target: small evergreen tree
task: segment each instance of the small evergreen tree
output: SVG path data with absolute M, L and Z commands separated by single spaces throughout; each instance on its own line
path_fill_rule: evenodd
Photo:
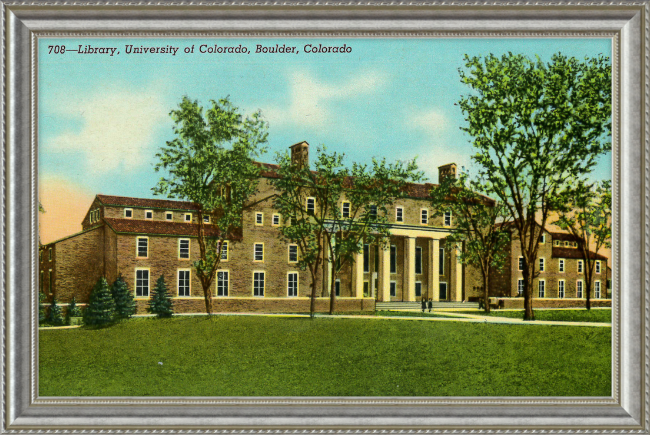
M 159 317 L 171 317 L 173 314 L 173 306 L 172 301 L 164 280 L 164 276 L 161 275 L 157 282 L 147 309 L 150 313 L 155 314 Z
M 84 323 L 88 325 L 104 325 L 110 323 L 114 320 L 115 310 L 115 305 L 106 279 L 102 277 L 98 281 L 91 294 L 89 303 L 84 311 L 83 318 Z
M 115 315 L 116 319 L 129 319 L 135 312 L 136 305 L 134 300 L 133 293 L 129 290 L 126 282 L 120 274 L 112 287 L 112 296 L 115 303 Z
M 60 326 L 64 324 L 64 320 L 62 315 L 61 308 L 57 304 L 56 298 L 53 297 L 52 301 L 50 305 L 46 321 L 50 324 L 56 326 Z
M 66 311 L 66 324 L 70 325 L 71 321 L 70 319 L 73 317 L 81 317 L 82 315 L 80 308 L 77 306 L 75 297 L 73 297 Z
M 39 293 L 39 325 L 44 323 L 46 318 L 45 309 L 45 305 L 42 303 L 44 302 L 46 298 L 44 293 L 40 292 Z

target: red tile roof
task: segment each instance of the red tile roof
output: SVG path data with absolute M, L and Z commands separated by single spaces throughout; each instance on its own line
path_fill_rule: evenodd
M 104 220 L 116 233 L 152 234 L 159 235 L 182 236 L 198 236 L 198 224 L 149 220 L 129 219 L 103 218 Z M 217 227 L 212 225 L 205 225 L 205 235 L 211 237 L 220 235 L 220 233 Z M 232 234 L 226 238 L 233 240 L 241 238 L 241 230 L 238 234 Z
M 583 259 L 581 250 L 576 248 L 572 248 L 552 247 L 552 257 L 556 258 L 560 258 Z M 605 256 L 589 251 L 589 258 L 593 259 L 602 260 L 608 260 Z
M 197 210 L 198 206 L 194 203 L 186 201 L 179 201 L 163 199 L 149 199 L 108 195 L 98 194 L 97 197 L 103 205 L 110 205 L 132 207 L 143 207 L 167 209 Z
M 577 237 L 572 234 L 568 233 L 553 232 L 549 232 L 550 236 L 551 235 L 553 240 L 566 241 L 572 241 L 577 242 L 581 239 Z

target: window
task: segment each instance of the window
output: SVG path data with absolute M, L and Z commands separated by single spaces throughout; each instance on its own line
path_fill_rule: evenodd
M 291 297 L 297 297 L 298 295 L 298 273 L 296 272 L 291 272 L 287 274 L 287 288 L 288 296 Z
M 369 281 L 364 281 L 363 286 L 363 296 L 365 297 L 369 297 Z
M 392 274 L 396 274 L 397 272 L 397 247 L 391 244 L 390 249 L 390 273 Z
M 378 212 L 377 211 L 377 206 L 375 205 L 370 205 L 370 219 L 377 219 Z
M 52 248 L 49 248 L 48 253 L 48 260 L 51 261 L 52 261 Z
M 229 294 L 229 272 L 223 270 L 217 272 L 217 296 L 223 297 L 227 297 Z
M 540 239 L 540 243 L 543 244 L 545 243 L 545 233 L 542 233 Z
M 416 282 L 415 285 L 415 296 L 417 297 L 421 297 L 422 295 L 422 283 L 420 282 Z
M 289 245 L 288 248 L 288 262 L 290 263 L 294 263 L 298 262 L 298 246 L 296 245 Z
M 428 210 L 424 209 L 422 209 L 421 212 L 421 224 L 428 224 Z
M 539 271 L 542 272 L 545 270 L 545 260 L 544 258 L 540 258 L 539 261 Z
M 149 297 L 149 269 L 136 269 L 136 283 L 135 287 L 136 291 L 135 297 Z
M 132 209 L 128 208 L 127 208 L 125 209 L 124 210 L 124 217 L 127 218 L 131 218 L 133 217 L 133 213 Z
M 579 273 L 583 273 L 583 260 L 578 260 L 577 265 L 577 272 Z
M 187 222 L 191 222 L 192 220 L 192 214 L 190 213 L 186 213 L 184 216 L 184 221 Z
M 403 208 L 401 207 L 397 207 L 396 210 L 396 222 L 403 222 Z
M 560 246 L 560 241 L 555 240 L 557 241 L 555 241 L 555 246 Z
M 602 273 L 601 272 L 601 263 L 600 261 L 596 261 L 595 264 L 595 272 L 598 274 Z
M 265 279 L 265 272 L 254 272 L 253 277 L 253 292 L 254 296 L 258 296 L 263 297 L 264 295 Z
M 209 224 L 210 222 L 210 216 L 208 215 L 203 215 L 203 221 L 204 223 Z
M 565 260 L 563 259 L 559 259 L 559 272 L 565 272 Z
M 558 283 L 558 297 L 560 298 L 564 298 L 565 296 L 565 281 L 563 280 L 559 280 Z
M 538 292 L 539 290 L 538 296 L 541 298 L 545 297 L 545 282 L 544 280 L 540 280 L 538 283 Z
M 184 297 L 190 296 L 190 270 L 178 270 L 178 296 L 181 297 L 186 296 Z
M 189 259 L 190 257 L 190 240 L 188 239 L 179 239 L 179 259 Z
M 228 261 L 229 257 L 229 252 L 228 241 L 223 241 L 223 245 L 221 248 L 221 261 Z
M 444 275 L 444 265 L 445 261 L 444 254 L 445 256 L 444 248 L 439 248 L 439 273 L 440 275 Z
M 259 226 L 263 225 L 263 213 L 259 212 L 256 213 L 255 221 L 255 225 Z
M 597 299 L 601 298 L 601 282 L 599 281 L 595 281 L 594 284 L 594 297 Z
M 376 273 L 379 269 L 379 246 L 376 244 L 375 243 L 374 250 L 374 269 Z
M 349 218 L 350 216 L 350 203 L 348 202 L 343 202 L 342 205 L 341 216 L 344 218 Z
M 564 245 L 565 247 L 569 247 L 569 245 L 570 245 L 568 241 L 565 241 Z
M 168 221 L 172 221 L 173 219 L 173 212 L 165 212 L 165 219 Z
M 280 224 L 280 215 L 278 214 L 273 214 L 272 217 L 272 226 L 279 226 Z
M 153 211 L 151 210 L 145 210 L 145 219 L 151 220 L 152 218 L 153 220 Z
M 314 213 L 315 211 L 315 198 L 307 198 L 306 203 L 306 209 L 308 213 Z
M 335 284 L 335 294 L 337 297 L 340 296 L 340 290 L 341 284 L 340 279 L 336 279 Z
M 451 226 L 451 211 L 446 211 L 444 214 L 444 226 Z
M 422 274 L 422 248 L 420 247 L 416 247 L 415 252 L 415 273 L 418 274 Z
M 517 288 L 517 295 L 519 296 L 523 296 L 524 292 L 524 280 L 522 279 L 518 279 Z
M 48 291 L 50 295 L 53 294 L 53 284 L 52 275 L 52 271 L 50 268 L 48 271 Z
M 369 265 L 369 245 L 364 243 L 363 248 L 363 269 L 364 273 L 368 273 L 370 272 Z
M 148 256 L 148 238 L 146 237 L 138 237 L 137 240 L 137 252 L 136 250 L 137 257 L 142 258 L 147 258 Z
M 523 257 L 519 257 L 518 262 L 519 271 L 523 271 L 524 267 L 524 259 Z
M 391 297 L 395 297 L 396 295 L 396 283 L 395 281 L 391 281 L 390 284 L 390 295 Z
M 263 243 L 258 243 L 254 244 L 254 261 L 256 261 L 260 262 L 264 260 L 264 247 Z
M 576 297 L 579 298 L 583 298 L 583 289 L 584 283 L 582 280 L 578 280 L 577 282 L 576 291 Z

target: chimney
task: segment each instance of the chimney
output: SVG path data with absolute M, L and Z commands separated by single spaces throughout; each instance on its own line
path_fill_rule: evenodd
M 291 163 L 300 167 L 309 167 L 309 144 L 305 141 L 303 141 L 290 146 L 291 152 Z
M 439 166 L 439 174 L 438 181 L 439 185 L 445 178 L 450 177 L 454 178 L 455 180 L 457 177 L 457 167 L 455 163 L 452 163 L 441 166 Z

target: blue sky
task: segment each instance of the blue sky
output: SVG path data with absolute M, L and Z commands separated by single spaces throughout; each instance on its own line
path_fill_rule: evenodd
M 305 139 L 314 147 L 323 143 L 331 150 L 345 152 L 348 161 L 369 162 L 372 157 L 385 157 L 391 160 L 417 158 L 430 182 L 437 182 L 437 166 L 452 162 L 468 167 L 472 150 L 469 138 L 458 129 L 463 123 L 461 111 L 454 104 L 467 89 L 460 83 L 457 70 L 462 66 L 463 55 L 501 54 L 508 51 L 537 55 L 546 60 L 557 51 L 580 58 L 602 54 L 611 56 L 611 41 L 605 39 L 52 39 L 40 38 L 39 43 L 39 174 L 42 185 L 51 181 L 64 182 L 92 195 L 99 193 L 153 198 L 151 191 L 159 176 L 153 170 L 156 149 L 173 137 L 168 113 L 186 95 L 203 103 L 228 95 L 234 103 L 248 113 L 260 109 L 270 124 L 268 152 L 262 161 L 273 162 L 275 153 Z M 240 43 L 254 52 L 256 44 L 297 46 L 300 54 L 199 54 L 201 44 L 237 47 Z M 116 47 L 120 54 L 114 56 L 68 52 L 61 54 L 48 53 L 48 46 L 63 44 L 69 49 L 89 44 L 94 47 Z M 304 44 L 340 45 L 345 43 L 353 49 L 348 55 L 303 53 Z M 177 54 L 125 54 L 125 44 L 150 47 L 172 45 L 180 48 Z M 598 179 L 611 179 L 611 159 L 610 155 L 602 157 L 594 175 Z M 184 54 L 184 48 L 193 46 L 195 54 Z

